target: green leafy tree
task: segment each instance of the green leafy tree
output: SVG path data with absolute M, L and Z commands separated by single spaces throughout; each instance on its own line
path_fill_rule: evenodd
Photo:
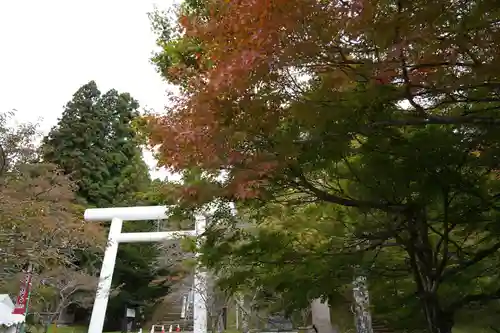
M 16 123 L 15 112 L 0 112 L 0 144 L 3 148 L 5 165 L 0 180 L 0 255 L 2 259 L 0 266 L 0 288 L 3 292 L 14 293 L 18 291 L 19 272 L 26 268 L 27 264 L 32 264 L 34 271 L 43 273 L 47 270 L 55 269 L 73 262 L 77 251 L 95 251 L 104 245 L 105 238 L 101 235 L 103 230 L 97 225 L 82 224 L 81 211 L 74 205 L 75 191 L 74 183 L 61 173 L 56 165 L 48 163 L 38 163 L 38 142 L 40 137 L 37 123 Z
M 336 155 L 323 155 L 321 146 L 307 145 L 299 165 L 311 167 L 307 178 L 290 168 L 291 181 L 279 177 L 262 199 L 248 200 L 240 206 L 240 214 L 251 213 L 251 220 L 266 225 L 265 229 L 249 233 L 233 228 L 236 221 L 226 224 L 217 219 L 209 233 L 209 240 L 203 249 L 206 265 L 222 271 L 222 283 L 234 291 L 241 287 L 268 288 L 281 294 L 287 309 L 291 311 L 307 306 L 311 297 L 322 296 L 334 301 L 351 301 L 346 296 L 357 265 L 369 276 L 376 316 L 395 328 L 423 329 L 429 319 L 428 308 L 438 307 L 443 312 L 432 320 L 446 330 L 464 316 L 487 316 L 485 322 L 490 321 L 497 308 L 495 301 L 499 296 L 495 270 L 498 266 L 498 239 L 496 197 L 497 189 L 496 162 L 490 157 L 496 147 L 478 149 L 476 140 L 484 134 L 476 131 L 463 133 L 454 128 L 432 126 L 402 131 L 398 130 L 356 138 L 347 144 L 335 165 L 324 174 L 322 160 Z M 324 248 L 301 250 L 296 239 L 307 231 L 307 223 L 335 240 L 324 243 Z M 214 186 L 198 172 L 185 173 L 188 198 L 196 204 L 200 195 L 190 196 L 191 188 L 202 187 L 206 196 Z M 425 207 L 424 221 L 419 221 L 417 231 L 406 210 L 398 211 L 410 201 L 419 207 Z M 320 214 L 313 212 L 319 208 L 310 203 L 308 210 L 293 209 L 292 214 L 281 205 L 306 204 L 311 201 L 334 205 L 330 209 L 323 207 Z M 287 232 L 276 232 L 273 227 L 290 219 L 300 221 L 301 228 L 293 229 L 293 225 L 286 224 Z M 312 237 L 314 245 L 320 244 L 321 234 Z M 218 211 L 219 218 L 229 211 L 227 206 Z M 325 221 L 337 229 L 323 230 Z M 310 142 L 319 143 L 323 134 L 320 130 L 320 135 Z M 423 301 L 428 302 L 419 316 Z M 297 180 L 305 183 L 297 187 Z M 268 202 L 279 202 L 277 206 Z
M 77 90 L 72 99 L 66 106 L 60 121 L 43 140 L 43 159 L 59 165 L 63 171 L 73 179 L 77 185 L 78 202 L 86 207 L 105 207 L 139 205 L 142 193 L 148 191 L 151 185 L 148 169 L 142 158 L 141 139 L 136 130 L 139 114 L 139 104 L 127 93 L 122 93 L 112 90 L 102 94 L 93 80 Z M 158 271 L 154 265 L 158 252 L 152 244 L 125 244 L 120 246 L 113 281 L 113 286 L 121 286 L 120 293 L 110 301 L 106 326 L 110 329 L 119 329 L 127 302 L 149 303 L 153 300 L 164 295 L 167 290 L 167 286 L 149 286 L 149 282 L 155 279 Z M 149 221 L 124 224 L 124 231 L 150 231 L 154 226 Z M 94 263 L 102 254 L 82 253 L 79 265 Z
M 496 275 L 500 245 L 498 233 L 498 113 L 500 102 L 498 92 L 500 35 L 498 26 L 499 10 L 489 1 L 480 0 L 469 2 L 443 0 L 431 2 L 399 1 L 277 1 L 257 0 L 250 5 L 246 2 L 207 1 L 197 3 L 203 10 L 180 11 L 179 30 L 184 34 L 168 35 L 170 40 L 162 45 L 161 56 L 154 59 L 164 77 L 171 82 L 180 84 L 182 95 L 175 100 L 168 115 L 150 118 L 152 144 L 158 145 L 162 164 L 173 171 L 198 170 L 203 180 L 187 184 L 180 197 L 197 205 L 214 201 L 237 201 L 241 207 L 252 206 L 260 214 L 254 218 L 260 222 L 267 217 L 259 208 L 273 202 L 294 206 L 314 203 L 334 206 L 339 213 L 330 219 L 346 225 L 341 248 L 333 247 L 340 256 L 347 251 L 349 262 L 365 269 L 401 272 L 395 280 L 406 292 L 383 295 L 395 302 L 406 296 L 408 309 L 417 298 L 422 315 L 415 325 L 426 326 L 431 333 L 450 333 L 459 313 L 471 307 L 487 307 L 500 296 Z M 201 52 L 188 52 L 189 57 L 179 57 L 186 45 L 199 45 Z M 353 277 L 352 265 L 345 265 L 346 274 Z M 331 291 L 324 285 L 323 295 L 328 296 Z M 225 172 L 225 179 L 216 178 Z
M 134 130 L 131 124 L 134 119 L 139 116 L 139 104 L 127 93 L 119 93 L 114 89 L 102 95 L 95 82 L 91 81 L 83 86 L 73 95 L 73 99 L 68 103 L 59 122 L 44 139 L 43 152 L 44 159 L 57 164 L 77 182 L 79 196 L 87 206 L 106 207 L 113 205 L 129 203 L 135 193 L 141 191 L 146 188 L 149 180 L 147 167 L 142 159 L 141 150 Z

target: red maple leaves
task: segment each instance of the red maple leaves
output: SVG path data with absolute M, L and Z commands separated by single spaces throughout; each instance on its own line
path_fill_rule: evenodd
M 179 21 L 186 33 L 183 38 L 197 40 L 203 47 L 203 52 L 193 53 L 200 66 L 196 69 L 186 66 L 169 67 L 169 78 L 175 78 L 184 85 L 183 95 L 172 103 L 169 114 L 150 119 L 152 131 L 151 143 L 159 146 L 162 164 L 175 171 L 196 167 L 212 171 L 229 169 L 233 182 L 232 191 L 242 198 L 257 195 L 267 176 L 279 170 L 282 165 L 287 163 L 285 158 L 278 159 L 265 147 L 258 147 L 255 138 L 272 136 L 287 118 L 286 106 L 294 95 L 289 90 L 301 93 L 306 90 L 290 72 L 297 68 L 311 77 L 346 72 L 342 80 L 332 80 L 328 82 L 333 92 L 343 91 L 363 81 L 369 84 L 421 87 L 439 75 L 453 73 L 435 64 L 457 61 L 458 57 L 448 42 L 444 45 L 438 30 L 419 21 L 436 14 L 429 8 L 413 7 L 411 3 L 403 11 L 390 3 L 372 0 L 334 1 L 300 0 L 214 0 L 207 3 L 208 17 L 198 17 L 194 14 L 182 16 Z M 184 195 L 195 198 L 197 192 L 190 188 Z

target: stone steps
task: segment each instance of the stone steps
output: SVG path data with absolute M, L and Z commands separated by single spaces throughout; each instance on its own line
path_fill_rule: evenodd
M 394 333 L 394 331 L 388 328 L 387 328 L 386 324 L 380 321 L 374 320 L 372 318 L 372 324 L 373 332 L 376 333 Z
M 168 332 L 170 328 L 171 325 L 172 327 L 172 331 L 175 332 L 177 325 L 179 325 L 182 332 L 183 331 L 191 331 L 193 330 L 193 326 L 192 322 L 167 321 L 163 321 L 165 322 L 161 322 L 154 325 L 157 326 L 161 326 L 162 324 L 165 328 L 165 332 Z
M 153 324 L 156 325 L 165 325 L 165 330 L 167 333 L 171 324 L 174 332 L 177 325 L 180 325 L 181 331 L 191 331 L 193 328 L 192 312 L 192 307 L 186 312 L 185 317 L 187 318 L 181 318 L 183 299 L 184 296 L 188 296 L 191 285 L 189 282 L 190 278 L 188 278 L 178 284 L 173 286 L 173 288 L 167 297 L 166 296 L 163 302 L 163 308 L 159 309 L 155 316 Z

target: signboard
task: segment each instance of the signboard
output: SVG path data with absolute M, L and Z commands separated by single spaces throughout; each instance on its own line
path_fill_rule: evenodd
M 12 313 L 14 314 L 18 314 L 25 315 L 27 309 L 28 303 L 29 294 L 31 286 L 31 279 L 32 275 L 30 271 L 28 271 L 27 273 L 26 271 L 24 278 L 21 280 L 20 289 L 15 306 L 15 307 Z
M 126 317 L 129 318 L 135 318 L 135 309 L 127 308 L 126 311 Z

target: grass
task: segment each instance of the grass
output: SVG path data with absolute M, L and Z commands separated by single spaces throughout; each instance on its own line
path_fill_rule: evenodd
M 54 325 L 50 325 L 47 333 L 84 333 L 87 331 L 87 327 L 85 326 L 60 326 L 56 329 Z
M 453 328 L 453 333 L 493 333 L 493 331 L 489 329 L 485 328 Z
M 49 328 L 48 333 L 87 333 L 88 327 L 84 326 L 63 326 L 57 327 L 57 330 L 54 330 L 54 326 L 52 324 Z M 452 333 L 492 333 L 492 331 L 487 329 L 480 329 L 474 328 L 476 329 L 466 328 L 454 328 Z M 240 333 L 239 331 L 229 329 L 223 333 Z M 150 331 L 147 329 L 143 329 L 143 333 L 147 333 Z M 105 333 L 121 333 L 119 332 L 102 332 Z
M 86 326 L 61 326 L 57 327 L 57 331 L 54 326 L 55 325 L 51 325 L 49 328 L 47 333 L 87 333 L 88 327 Z M 105 333 L 122 333 L 120 332 L 102 332 Z M 144 329 L 143 332 L 145 332 Z

